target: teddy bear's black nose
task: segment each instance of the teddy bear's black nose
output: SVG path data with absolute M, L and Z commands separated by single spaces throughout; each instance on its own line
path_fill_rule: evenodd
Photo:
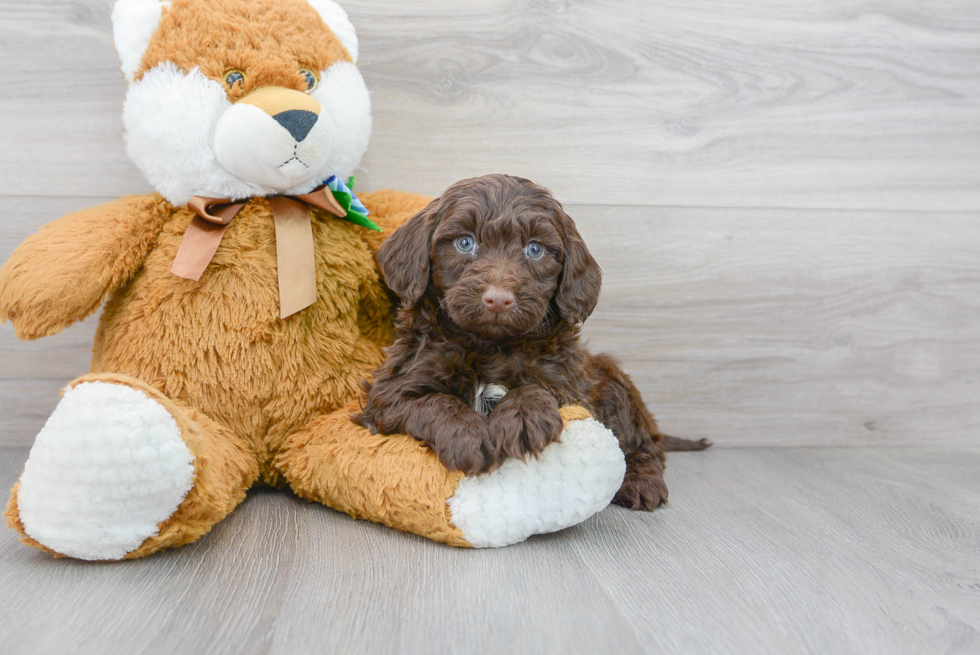
M 313 112 L 305 110 L 287 110 L 274 115 L 273 118 L 288 131 L 297 142 L 302 142 L 314 126 L 318 119 L 318 115 Z

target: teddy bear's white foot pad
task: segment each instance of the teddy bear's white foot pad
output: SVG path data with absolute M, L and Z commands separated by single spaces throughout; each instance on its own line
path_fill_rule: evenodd
M 464 478 L 459 482 L 455 494 L 448 500 L 454 525 L 462 531 L 467 541 L 475 547 L 499 547 L 518 543 L 532 535 L 557 531 L 578 524 L 607 506 L 622 484 L 626 468 L 624 456 L 613 433 L 592 417 L 568 423 L 561 436 L 561 441 L 550 445 L 536 458 L 530 458 L 525 462 L 511 460 L 492 473 Z
M 147 538 L 157 534 L 159 524 L 174 513 L 192 486 L 194 473 L 193 456 L 182 439 L 180 430 L 171 412 L 139 390 L 123 385 L 100 382 L 84 382 L 68 389 L 36 439 L 22 475 L 18 495 L 18 511 L 26 534 L 57 553 L 85 560 L 117 560 L 139 547 Z

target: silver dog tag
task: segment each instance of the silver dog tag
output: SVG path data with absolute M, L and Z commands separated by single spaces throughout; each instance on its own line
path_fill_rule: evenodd
M 474 397 L 473 410 L 488 416 L 494 408 L 507 393 L 508 389 L 502 385 L 496 384 L 479 382 Z

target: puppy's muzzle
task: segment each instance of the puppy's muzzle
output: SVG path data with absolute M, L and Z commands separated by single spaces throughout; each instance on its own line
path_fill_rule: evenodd
M 482 298 L 483 306 L 490 311 L 499 314 L 508 312 L 513 308 L 515 301 L 515 297 L 513 293 L 505 289 L 494 286 L 489 286 L 483 294 Z

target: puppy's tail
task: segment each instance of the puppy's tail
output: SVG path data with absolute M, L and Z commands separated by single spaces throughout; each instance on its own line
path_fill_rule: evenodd
M 666 435 L 661 435 L 659 443 L 663 450 L 669 452 L 692 451 L 701 451 L 710 447 L 714 444 L 708 439 L 691 440 Z

